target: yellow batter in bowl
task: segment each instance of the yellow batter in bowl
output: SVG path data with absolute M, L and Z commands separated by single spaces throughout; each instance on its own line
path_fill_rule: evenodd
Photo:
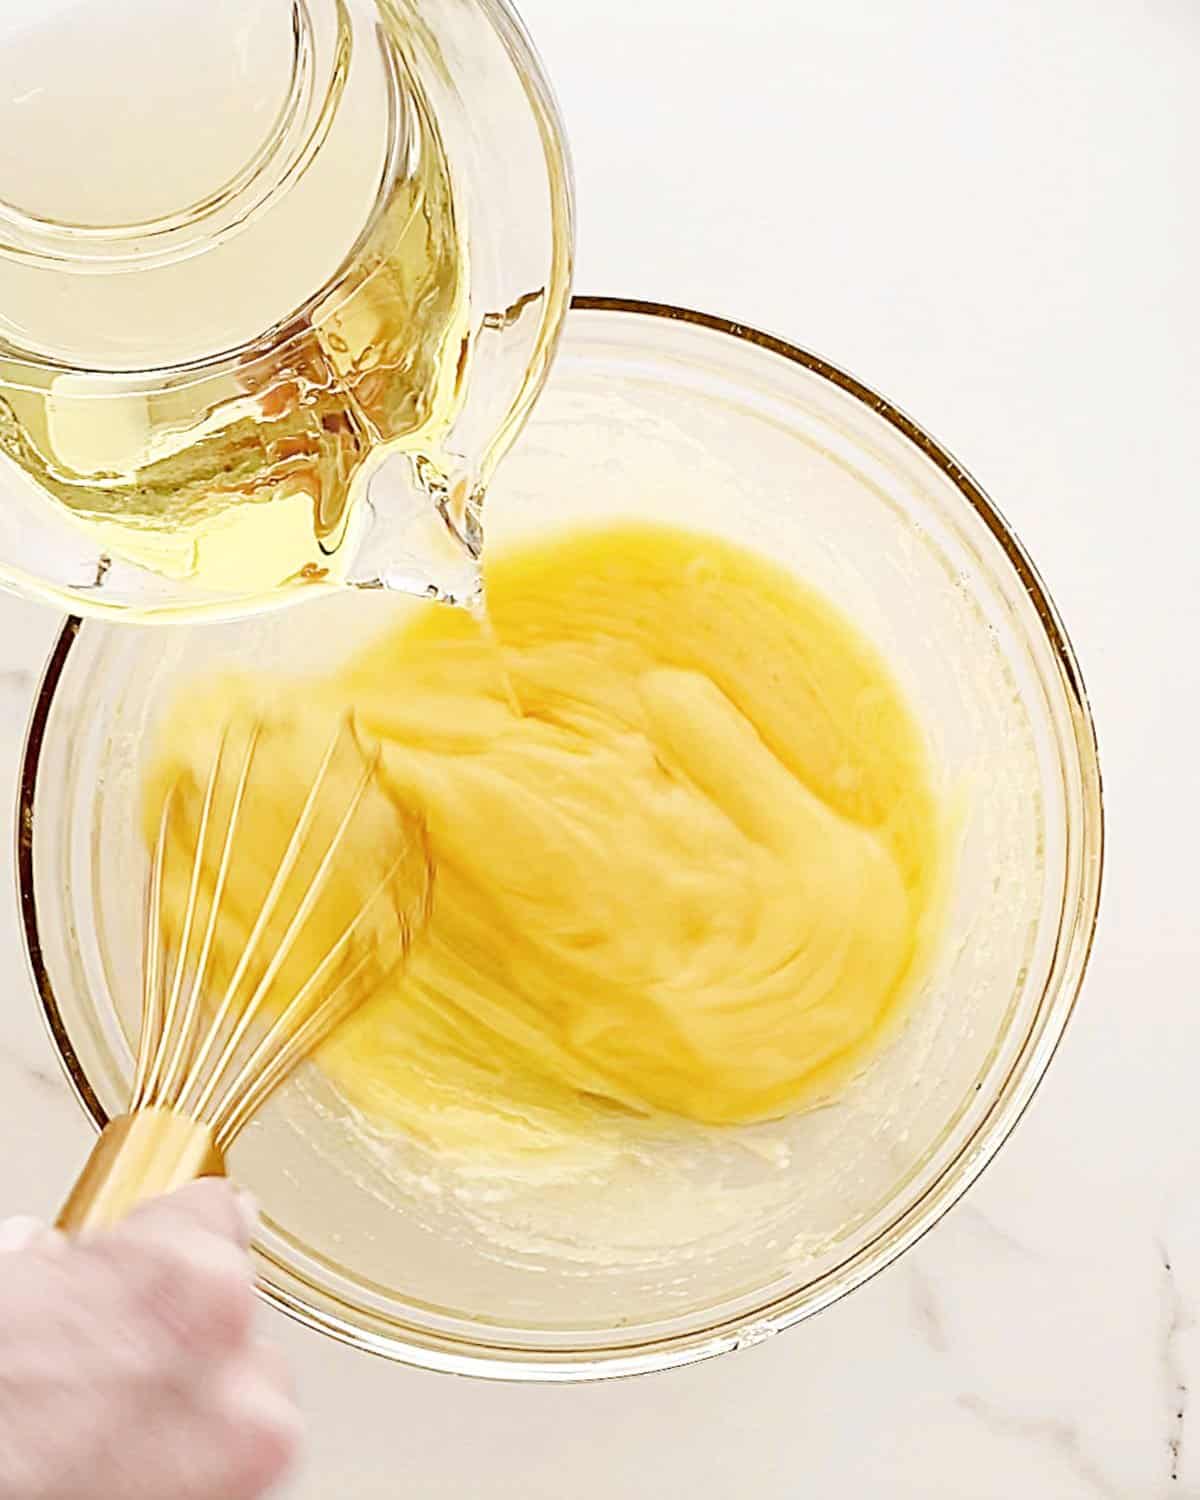
M 490 631 L 465 613 L 431 605 L 333 674 L 281 692 L 278 679 L 246 677 L 193 686 L 168 719 L 146 794 L 146 829 L 156 829 L 162 788 L 183 768 L 202 778 L 212 753 L 212 728 L 247 701 L 271 719 L 271 743 L 315 755 L 346 708 L 383 745 L 385 788 L 424 817 L 436 871 L 430 920 L 407 962 L 322 1049 L 320 1063 L 341 1092 L 371 1119 L 463 1156 L 555 1150 L 630 1121 L 681 1118 L 718 1126 L 777 1117 L 825 1091 L 863 1060 L 911 989 L 934 928 L 942 863 L 942 822 L 921 733 L 881 657 L 830 603 L 755 554 L 689 531 L 628 524 L 541 543 L 497 560 L 486 570 Z M 260 890 L 275 835 L 247 828 L 229 879 Z M 226 963 L 241 939 L 233 921 L 217 933 Z

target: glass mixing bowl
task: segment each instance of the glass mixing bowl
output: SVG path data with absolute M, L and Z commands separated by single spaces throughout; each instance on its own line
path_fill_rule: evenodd
M 689 524 L 763 550 L 827 593 L 881 646 L 906 689 L 962 828 L 944 935 L 925 982 L 884 1050 L 834 1098 L 784 1121 L 722 1132 L 697 1128 L 643 1143 L 587 1181 L 528 1181 L 449 1168 L 414 1144 L 373 1134 L 310 1066 L 277 1097 L 233 1149 L 232 1169 L 261 1199 L 265 1217 L 257 1248 L 264 1296 L 308 1324 L 363 1348 L 430 1368 L 502 1378 L 568 1380 L 663 1369 L 757 1341 L 823 1308 L 887 1264 L 945 1213 L 1000 1146 L 1042 1078 L 1072 1009 L 1092 942 L 1101 872 L 1102 808 L 1093 726 L 1071 648 L 1042 582 L 1011 531 L 964 469 L 914 423 L 855 379 L 807 353 L 749 329 L 683 310 L 608 299 L 579 299 L 544 397 L 488 499 L 489 546 L 558 524 L 629 516 Z M 134 809 L 140 768 L 161 710 L 189 673 L 237 659 L 295 674 L 328 665 L 415 604 L 357 594 L 235 623 L 150 631 L 71 619 L 63 628 L 37 701 L 22 774 L 19 859 L 25 935 L 42 1005 L 74 1090 L 98 1126 L 126 1100 L 139 981 L 144 858 Z

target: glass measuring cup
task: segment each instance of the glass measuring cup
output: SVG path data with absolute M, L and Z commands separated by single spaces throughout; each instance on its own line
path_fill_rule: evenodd
M 463 601 L 476 592 L 482 491 L 542 386 L 569 295 L 572 241 L 571 179 L 560 122 L 537 58 L 507 0 L 215 0 L 201 8 L 173 0 L 16 0 L 0 18 L 0 137 L 19 148 L 0 154 L 0 582 L 86 612 L 142 617 L 246 614 L 335 583 L 398 589 Z

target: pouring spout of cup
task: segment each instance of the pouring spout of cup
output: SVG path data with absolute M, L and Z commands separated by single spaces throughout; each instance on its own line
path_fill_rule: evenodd
M 477 603 L 482 593 L 481 554 L 482 549 L 481 488 L 466 466 L 441 468 L 425 456 L 394 454 L 383 457 L 366 475 L 353 510 L 346 581 L 352 587 L 388 590 L 470 607 Z

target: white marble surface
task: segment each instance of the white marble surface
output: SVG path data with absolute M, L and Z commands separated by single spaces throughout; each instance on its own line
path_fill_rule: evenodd
M 296 1364 L 313 1425 L 308 1460 L 289 1500 L 397 1500 L 401 1496 L 544 1500 L 877 1496 L 892 1500 L 1196 1500 L 1200 1495 L 1200 1024 L 1197 889 L 1200 590 L 1200 365 L 1200 177 L 1200 7 L 1195 0 L 972 0 L 527 0 L 525 12 L 556 76 L 577 147 L 581 201 L 580 289 L 669 299 L 754 321 L 827 354 L 901 402 L 972 466 L 1014 523 L 1046 574 L 1081 654 L 1099 722 L 1110 819 L 1109 869 L 1097 949 L 1078 1015 L 1032 1111 L 981 1184 L 912 1254 L 827 1315 L 764 1346 L 682 1373 L 599 1388 L 495 1388 L 386 1367 L 269 1319 Z M 5 1147 L 0 1154 L 0 1208 L 49 1211 L 89 1138 L 39 1027 L 10 899 L 0 908 L 5 1004 L 0 1042 Z M 12 785 L 31 690 L 55 622 L 39 608 L 0 598 L 0 777 Z

